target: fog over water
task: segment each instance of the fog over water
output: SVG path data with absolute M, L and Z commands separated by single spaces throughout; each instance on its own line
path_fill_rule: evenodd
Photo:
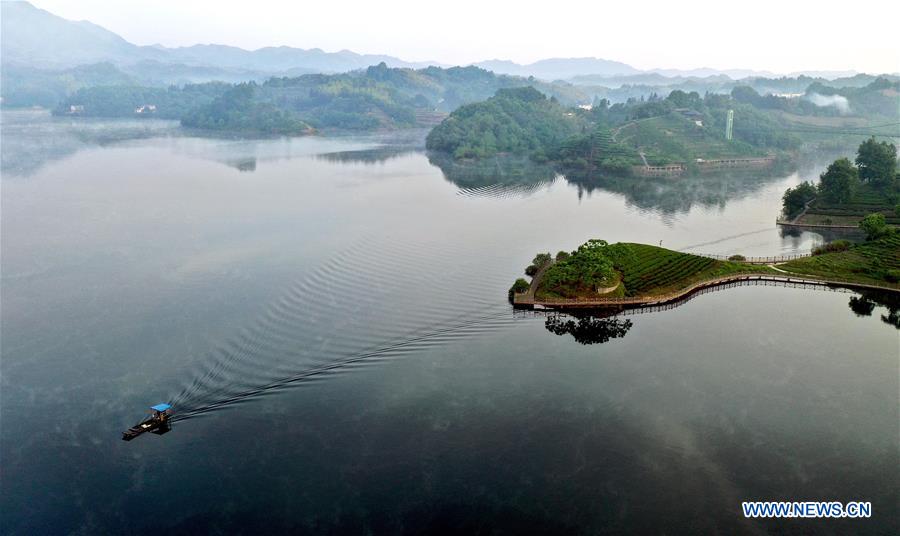
M 897 533 L 898 526 L 898 331 L 888 320 L 898 307 L 874 295 L 860 308 L 856 293 L 752 285 L 706 294 L 670 311 L 592 320 L 514 313 L 505 299 L 508 287 L 537 251 L 571 250 L 589 238 L 659 244 L 673 249 L 716 254 L 772 255 L 804 252 L 828 238 L 815 233 L 785 234 L 774 224 L 785 188 L 816 177 L 833 155 L 812 155 L 795 169 L 772 174 L 630 181 L 568 177 L 526 162 L 494 161 L 480 169 L 452 164 L 422 150 L 422 132 L 359 137 L 246 139 L 201 137 L 164 121 L 70 121 L 39 112 L 2 112 L 2 431 L 0 435 L 2 531 L 9 534 L 168 532 L 427 532 L 445 528 L 515 533 L 595 531 L 748 532 Z M 740 514 L 741 500 L 871 500 L 872 520 L 747 521 Z M 160 401 L 173 401 L 178 420 L 169 434 L 122 442 L 119 434 Z

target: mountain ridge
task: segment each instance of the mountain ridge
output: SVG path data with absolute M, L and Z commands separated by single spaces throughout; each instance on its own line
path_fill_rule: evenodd
M 335 52 L 327 52 L 319 48 L 304 49 L 281 45 L 249 50 L 230 45 L 210 43 L 178 47 L 133 44 L 115 33 L 89 21 L 74 21 L 62 18 L 25 1 L 5 1 L 0 4 L 2 11 L 2 62 L 5 66 L 18 64 L 41 69 L 65 69 L 84 65 L 108 62 L 128 70 L 143 62 L 173 65 L 181 69 L 195 67 L 220 72 L 222 76 L 232 78 L 246 72 L 264 75 L 288 72 L 301 73 L 337 73 L 361 69 L 384 62 L 387 66 L 418 69 L 430 66 L 447 67 L 451 65 L 435 61 L 408 61 L 386 54 L 363 54 L 345 49 Z M 680 69 L 638 69 L 623 62 L 595 57 L 555 57 L 524 64 L 502 59 L 486 60 L 469 64 L 500 74 L 537 78 L 549 81 L 585 78 L 623 77 L 633 75 L 658 75 L 668 78 L 703 78 L 713 76 L 726 76 L 734 80 L 750 77 L 784 76 L 772 72 L 747 69 L 716 69 L 712 68 Z M 805 75 L 837 78 L 852 76 L 856 71 L 797 71 L 786 76 Z

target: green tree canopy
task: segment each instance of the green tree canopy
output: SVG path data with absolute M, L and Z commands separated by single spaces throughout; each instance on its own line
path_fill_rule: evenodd
M 593 291 L 609 285 L 614 277 L 613 262 L 607 252 L 608 244 L 605 240 L 592 239 L 582 245 L 567 258 L 559 260 L 548 269 L 544 276 L 544 282 L 548 289 L 558 291 L 565 289 L 571 290 L 578 289 L 588 289 Z
M 859 224 L 859 228 L 865 232 L 868 240 L 872 240 L 880 238 L 889 232 L 889 231 L 884 214 L 879 213 L 871 213 L 864 217 L 862 221 Z
M 841 158 L 830 164 L 825 172 L 820 175 L 820 181 L 819 190 L 823 197 L 827 200 L 834 203 L 845 203 L 849 202 L 859 181 L 857 168 L 846 158 Z
M 482 158 L 501 153 L 524 154 L 546 158 L 546 153 L 556 148 L 561 141 L 578 131 L 582 123 L 576 115 L 532 87 L 500 89 L 495 95 L 486 101 L 460 107 L 429 133 L 425 146 L 431 150 L 446 152 L 457 158 Z
M 896 146 L 885 141 L 878 142 L 873 136 L 859 146 L 855 164 L 859 167 L 859 178 L 878 187 L 886 187 L 892 184 L 897 168 L 897 150 Z
M 815 198 L 816 194 L 816 188 L 811 182 L 804 182 L 794 187 L 787 189 L 783 197 L 783 204 L 784 214 L 790 218 L 800 213 L 808 202 Z

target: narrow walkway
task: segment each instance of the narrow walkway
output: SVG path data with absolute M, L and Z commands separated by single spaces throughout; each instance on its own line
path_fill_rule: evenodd
M 555 261 L 552 257 L 551 260 L 543 265 L 535 274 L 532 278 L 532 280 L 528 290 L 524 293 L 520 295 L 516 295 L 514 298 L 522 296 L 524 300 L 530 300 L 533 304 L 535 300 L 535 294 L 541 279 L 546 271 Z
M 822 286 L 840 286 L 848 288 L 857 288 L 881 290 L 891 292 L 900 292 L 900 286 L 892 287 L 826 279 L 818 279 L 810 277 L 800 277 L 776 268 L 787 275 L 751 273 L 734 274 L 722 277 L 701 281 L 680 290 L 660 295 L 637 297 L 599 298 L 586 298 L 539 300 L 534 299 L 533 294 L 529 296 L 525 293 L 514 296 L 514 306 L 526 308 L 543 307 L 552 308 L 617 307 L 659 305 L 668 303 L 682 299 L 702 289 L 740 281 L 767 281 L 793 283 Z M 535 281 L 531 283 L 536 286 Z

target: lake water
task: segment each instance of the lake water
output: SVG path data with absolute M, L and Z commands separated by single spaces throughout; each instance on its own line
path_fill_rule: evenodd
M 652 243 L 693 252 L 754 255 L 799 254 L 828 238 L 815 233 L 785 235 L 774 225 L 784 188 L 817 176 L 832 155 L 812 156 L 795 170 L 761 176 L 666 180 L 575 180 L 532 166 L 494 162 L 479 169 L 451 164 L 421 151 L 422 132 L 355 137 L 248 140 L 198 137 L 168 122 L 59 120 L 40 112 L 2 112 L 2 346 L 0 439 L 2 532 L 7 534 L 198 533 L 428 533 L 444 529 L 484 533 L 708 532 L 897 533 L 900 472 L 900 334 L 886 305 L 858 315 L 848 305 L 857 294 L 753 285 L 706 294 L 670 311 L 622 317 L 607 343 L 547 329 L 547 317 L 512 312 L 505 291 L 537 251 L 571 250 L 589 238 Z M 739 503 L 748 500 L 871 500 L 874 514 L 869 520 L 744 520 Z M 160 401 L 174 401 L 178 420 L 169 434 L 122 442 L 119 434 Z

